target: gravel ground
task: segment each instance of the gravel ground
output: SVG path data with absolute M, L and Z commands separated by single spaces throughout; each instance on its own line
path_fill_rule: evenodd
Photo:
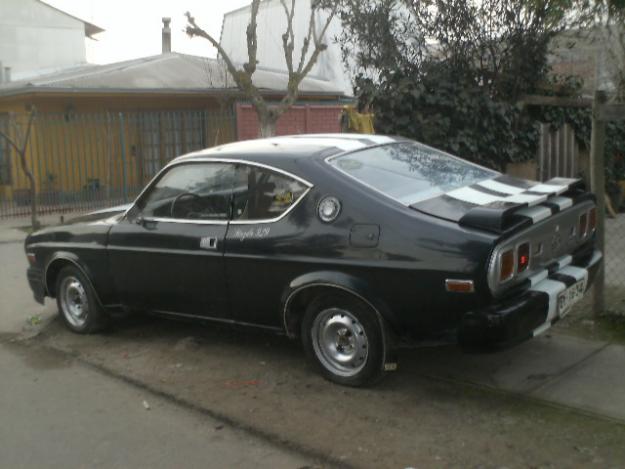
M 373 389 L 350 389 L 331 384 L 318 377 L 308 366 L 298 345 L 284 338 L 246 330 L 173 322 L 152 318 L 137 317 L 118 322 L 115 330 L 107 335 L 77 336 L 66 332 L 56 320 L 35 340 L 37 344 L 62 350 L 97 368 L 225 420 L 274 442 L 279 442 L 296 451 L 322 458 L 329 464 L 345 464 L 356 467 L 622 467 L 625 463 L 625 426 L 483 388 L 418 375 L 416 370 L 420 356 L 419 349 L 402 351 L 399 370 Z

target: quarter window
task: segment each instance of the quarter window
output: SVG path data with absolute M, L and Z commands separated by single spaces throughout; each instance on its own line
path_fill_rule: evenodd
M 234 187 L 233 220 L 264 220 L 277 218 L 297 203 L 307 190 L 307 186 L 298 180 L 276 172 L 255 166 L 240 165 L 236 166 L 236 174 Z
M 173 167 L 163 175 L 139 203 L 142 214 L 147 217 L 200 220 L 228 220 L 230 213 L 232 188 L 235 181 L 235 174 L 234 165 L 219 163 L 189 163 Z

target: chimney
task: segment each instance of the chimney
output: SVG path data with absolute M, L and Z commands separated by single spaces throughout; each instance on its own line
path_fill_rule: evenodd
M 171 52 L 171 31 L 170 26 L 171 18 L 167 17 L 163 17 L 162 20 L 163 24 L 162 33 L 162 52 L 163 54 Z
M 11 80 L 11 67 L 4 67 L 4 75 L 3 80 L 4 78 L 4 83 L 9 83 Z

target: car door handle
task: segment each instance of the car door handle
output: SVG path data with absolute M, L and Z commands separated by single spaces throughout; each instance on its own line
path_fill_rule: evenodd
M 216 237 L 202 237 L 200 241 L 200 247 L 201 249 L 205 249 L 216 250 L 218 246 L 218 241 Z

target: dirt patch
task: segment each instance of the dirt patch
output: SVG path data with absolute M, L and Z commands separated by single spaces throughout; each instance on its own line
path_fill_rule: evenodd
M 135 320 L 119 323 L 114 333 L 97 336 L 78 336 L 67 333 L 56 321 L 33 342 L 67 351 L 96 366 L 224 418 L 237 425 L 294 448 L 307 449 L 335 461 L 359 467 L 544 467 L 621 466 L 625 461 L 625 426 L 521 399 L 487 389 L 424 377 L 418 374 L 419 349 L 400 352 L 400 369 L 377 387 L 370 389 L 350 389 L 331 384 L 316 375 L 306 363 L 299 345 L 284 338 L 254 331 L 153 320 Z

